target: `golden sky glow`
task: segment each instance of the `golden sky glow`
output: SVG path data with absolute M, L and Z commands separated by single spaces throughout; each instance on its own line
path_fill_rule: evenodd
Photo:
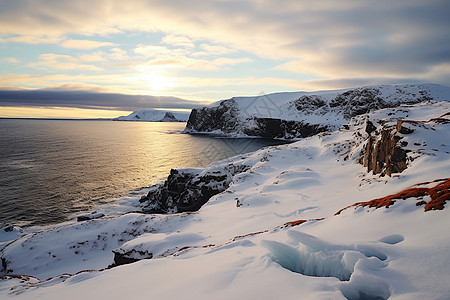
M 60 118 L 83 119 L 90 118 L 94 119 L 99 118 L 114 118 L 118 116 L 127 115 L 132 112 L 128 111 L 105 110 L 99 109 L 82 109 L 78 108 L 56 107 L 49 108 L 41 107 L 0 107 L 0 116 L 8 118 Z

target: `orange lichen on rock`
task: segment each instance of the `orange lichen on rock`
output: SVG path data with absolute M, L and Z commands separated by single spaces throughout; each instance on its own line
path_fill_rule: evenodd
M 323 218 L 319 218 L 315 219 L 311 219 L 307 220 L 303 219 L 287 222 L 283 224 L 280 228 L 292 227 L 300 225 L 306 222 L 313 221 L 320 221 L 325 219 Z
M 292 227 L 300 225 L 308 221 L 309 220 L 302 219 L 300 220 L 299 220 L 287 222 L 284 224 L 283 224 L 282 228 L 287 227 Z
M 246 237 L 260 234 L 268 232 L 270 230 L 264 230 L 262 231 L 250 233 L 243 235 L 236 236 L 230 241 L 236 241 L 238 239 Z
M 430 188 L 427 194 L 431 197 L 431 201 L 428 202 L 425 206 L 425 211 L 434 210 L 443 210 L 446 203 L 446 201 L 450 200 L 450 179 L 448 178 L 447 178 L 440 183 L 434 187 Z
M 435 186 L 430 188 L 420 187 L 416 187 L 421 185 L 430 184 L 431 182 L 420 183 L 412 187 L 395 194 L 379 198 L 364 202 L 358 202 L 344 208 L 338 211 L 335 215 L 339 215 L 343 211 L 351 207 L 364 207 L 366 206 L 378 208 L 385 207 L 387 208 L 395 203 L 396 199 L 402 199 L 404 200 L 408 198 L 415 197 L 413 198 L 422 197 L 428 195 L 431 199 L 425 206 L 425 211 L 434 210 L 440 210 L 444 209 L 445 204 L 447 200 L 450 200 L 450 178 L 446 178 L 444 179 L 438 179 L 432 182 L 440 182 Z

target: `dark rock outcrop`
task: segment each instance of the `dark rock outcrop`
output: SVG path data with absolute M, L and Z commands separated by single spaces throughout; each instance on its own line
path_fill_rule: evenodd
M 192 131 L 201 132 L 210 132 L 214 131 L 219 130 L 225 133 L 229 133 L 234 132 L 237 128 L 238 123 L 237 114 L 238 116 L 237 106 L 233 98 L 220 102 L 219 106 L 215 107 L 205 107 L 192 110 L 187 123 L 186 128 L 188 132 Z
M 121 251 L 117 251 L 113 250 L 114 256 L 114 263 L 109 267 L 114 267 L 127 264 L 133 263 L 143 259 L 150 259 L 153 257 L 152 253 L 148 253 L 147 251 L 140 251 L 135 249 L 125 252 Z
M 345 118 L 348 119 L 352 117 L 366 113 L 373 109 L 379 109 L 389 107 L 388 103 L 385 102 L 380 96 L 380 90 L 373 88 L 362 88 L 348 91 L 338 95 L 329 104 L 331 108 L 337 108 L 341 110 Z
M 296 138 L 303 138 L 312 136 L 318 133 L 323 132 L 328 130 L 328 126 L 325 125 L 305 123 L 300 121 L 288 121 L 280 119 L 266 118 L 254 118 L 255 123 L 257 126 L 253 129 L 245 129 L 244 133 L 250 136 L 258 136 L 266 138 L 283 138 L 287 139 Z
M 407 150 L 403 149 L 402 148 L 399 142 L 402 137 L 398 136 L 396 128 L 392 126 L 388 127 L 383 127 L 379 130 L 375 131 L 371 129 L 369 137 L 363 151 L 363 155 L 360 162 L 366 167 L 368 172 L 372 171 L 374 174 L 378 174 L 391 176 L 392 173 L 400 173 L 407 168 Z M 371 127 L 369 124 L 367 127 Z
M 327 107 L 327 103 L 322 99 L 318 96 L 314 95 L 306 95 L 302 96 L 298 99 L 292 102 L 297 110 L 300 111 L 307 113 L 312 113 L 318 109 Z
M 199 170 L 185 169 L 172 169 L 166 181 L 162 184 L 157 185 L 152 188 L 147 195 L 140 200 L 143 206 L 143 211 L 149 213 L 165 213 L 188 212 L 197 211 L 213 196 L 222 192 L 227 189 L 234 175 L 243 172 L 249 168 L 246 166 L 238 166 L 230 164 L 221 169 L 202 173 Z

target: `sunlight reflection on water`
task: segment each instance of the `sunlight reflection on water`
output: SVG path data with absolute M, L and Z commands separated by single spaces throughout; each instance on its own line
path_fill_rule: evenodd
M 204 167 L 212 162 L 243 153 L 253 151 L 268 145 L 280 144 L 279 142 L 261 139 L 227 139 L 198 135 L 174 134 L 184 129 L 185 123 L 88 121 L 54 120 L 15 120 L 1 119 L 0 127 L 0 224 L 6 222 L 25 225 L 41 225 L 65 221 L 71 215 L 87 211 L 121 197 L 125 197 L 131 193 L 138 194 L 140 190 L 163 180 L 168 174 L 171 168 Z

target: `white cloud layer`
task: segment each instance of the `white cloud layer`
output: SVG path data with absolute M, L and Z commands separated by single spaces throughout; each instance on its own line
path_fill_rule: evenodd
M 214 62 L 199 59 L 208 54 L 223 55 L 233 53 L 235 49 L 249 52 L 262 57 L 281 61 L 276 69 L 294 73 L 311 74 L 324 79 L 308 82 L 339 83 L 364 78 L 364 82 L 372 83 L 389 80 L 422 80 L 450 84 L 450 20 L 448 16 L 450 2 L 445 0 L 408 0 L 390 1 L 320 0 L 316 1 L 296 0 L 283 0 L 213 1 L 209 0 L 187 1 L 170 0 L 160 1 L 148 1 L 130 0 L 124 1 L 102 0 L 95 1 L 17 0 L 0 2 L 0 42 L 41 42 L 46 39 L 50 42 L 60 42 L 67 34 L 92 35 L 104 35 L 136 31 L 163 32 L 169 34 L 161 40 L 168 47 L 141 45 L 135 50 L 136 54 L 147 57 L 150 65 L 188 67 L 200 69 L 217 69 L 225 61 L 220 59 Z M 82 49 L 101 47 L 101 42 L 65 40 L 61 45 Z M 203 45 L 199 51 L 194 51 L 195 40 L 205 40 L 226 46 Z M 41 65 L 48 66 L 55 61 L 41 56 Z M 67 63 L 74 67 L 76 62 L 67 59 Z M 116 52 L 117 56 L 126 57 L 126 53 Z M 231 64 L 247 58 L 236 58 Z
M 109 42 L 104 42 L 88 40 L 67 40 L 63 42 L 62 41 L 61 46 L 65 48 L 84 49 L 93 49 L 108 46 L 113 46 L 116 44 Z

